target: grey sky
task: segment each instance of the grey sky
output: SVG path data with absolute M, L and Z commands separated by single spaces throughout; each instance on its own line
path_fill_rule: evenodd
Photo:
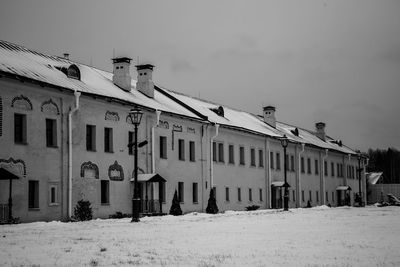
M 153 77 L 155 82 L 174 90 L 259 114 L 263 105 L 269 104 L 277 107 L 277 120 L 314 130 L 314 122 L 326 121 L 328 134 L 357 149 L 396 147 L 400 149 L 399 99 L 400 93 L 400 1 L 337 0 L 293 1 L 151 1 L 62 1 L 48 0 L 6 1 L 2 0 L 0 12 L 0 39 L 27 46 L 28 48 L 55 55 L 70 52 L 71 59 L 111 71 L 111 60 L 114 48 L 116 56 L 127 56 L 157 65 Z

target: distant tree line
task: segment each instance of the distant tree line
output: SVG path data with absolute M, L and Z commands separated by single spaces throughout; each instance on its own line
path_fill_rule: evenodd
M 383 180 L 380 180 L 379 183 L 400 183 L 400 152 L 394 148 L 388 148 L 387 150 L 379 149 L 373 150 L 375 149 L 369 149 L 368 152 L 369 160 L 369 164 L 367 167 L 367 172 L 383 172 Z

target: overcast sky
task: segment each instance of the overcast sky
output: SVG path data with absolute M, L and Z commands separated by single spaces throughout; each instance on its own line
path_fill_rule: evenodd
M 70 59 L 106 70 L 112 71 L 111 60 L 112 56 L 128 56 L 141 63 L 153 63 L 156 67 L 152 79 L 158 84 L 174 90 L 261 115 L 262 105 L 275 105 L 277 120 L 313 130 L 315 122 L 322 121 L 327 124 L 327 134 L 356 149 L 400 147 L 400 1 L 337 0 L 293 1 L 186 1 L 108 1 L 2 0 L 0 11 L 0 39 L 26 46 L 31 49 L 54 55 L 70 52 Z M 134 69 L 131 76 L 136 77 Z

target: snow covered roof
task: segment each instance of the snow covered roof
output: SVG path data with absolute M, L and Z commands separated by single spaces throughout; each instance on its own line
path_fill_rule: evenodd
M 261 117 L 247 112 L 238 110 L 225 106 L 220 105 L 204 100 L 189 96 L 166 89 L 162 88 L 166 92 L 206 116 L 210 122 L 230 127 L 240 128 L 246 130 L 274 137 L 281 137 L 285 134 L 291 142 L 302 143 L 326 149 L 338 151 L 347 154 L 357 154 L 352 150 L 341 143 L 329 137 L 324 141 L 317 137 L 314 132 L 280 122 L 276 122 L 276 129 L 264 122 L 262 115 Z
M 280 122 L 276 122 L 276 127 L 279 131 L 287 136 L 289 140 L 291 140 L 295 142 L 302 143 L 326 149 L 338 151 L 347 154 L 356 154 L 356 152 L 344 145 L 342 143 L 327 136 L 325 141 L 316 136 L 314 132 L 307 130 L 294 126 Z
M 115 99 L 150 108 L 194 118 L 201 119 L 196 114 L 162 94 L 156 91 L 154 93 L 154 98 L 150 98 L 135 89 L 136 80 L 132 80 L 132 88 L 131 92 L 127 92 L 112 83 L 112 73 L 104 71 L 60 57 L 47 55 L 33 51 L 21 46 L 0 40 L 0 72 L 21 76 L 42 83 L 60 87 L 71 90 Z M 68 69 L 71 65 L 75 65 L 80 70 L 80 80 L 68 77 L 62 70 Z
M 371 173 L 366 173 L 367 175 L 367 180 L 369 184 L 376 184 L 382 176 L 383 174 L 383 172 L 369 172 Z
M 257 118 L 257 116 L 247 112 L 233 109 L 229 107 L 216 104 L 203 100 L 162 88 L 164 90 L 171 95 L 189 106 L 193 108 L 202 114 L 207 117 L 210 122 L 230 127 L 240 128 L 246 130 L 274 137 L 280 137 L 283 135 L 281 133 L 272 127 Z
M 262 117 L 256 115 L 189 96 L 156 86 L 154 92 L 154 98 L 150 98 L 135 89 L 136 80 L 132 80 L 132 90 L 128 93 L 112 83 L 112 73 L 104 71 L 60 57 L 47 55 L 30 50 L 24 47 L 0 40 L 0 72 L 30 79 L 37 82 L 63 88 L 74 91 L 78 91 L 88 94 L 110 98 L 138 105 L 152 109 L 219 124 L 226 127 L 230 127 L 276 138 L 281 137 L 285 134 L 291 142 L 301 143 L 348 154 L 356 154 L 353 150 L 345 146 L 340 142 L 328 137 L 326 141 L 322 140 L 316 136 L 314 132 L 283 123 L 277 122 L 275 128 L 265 123 Z M 67 75 L 72 66 L 72 71 L 79 70 L 78 79 Z

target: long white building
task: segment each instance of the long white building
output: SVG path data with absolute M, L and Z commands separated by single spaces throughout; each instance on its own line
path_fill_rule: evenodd
M 105 218 L 117 212 L 131 213 L 132 206 L 134 153 L 127 145 L 134 141 L 134 128 L 128 117 L 131 108 L 140 108 L 144 113 L 138 132 L 138 142 L 147 141 L 147 145 L 139 148 L 138 166 L 142 213 L 168 213 L 176 189 L 184 212 L 205 211 L 210 189 L 215 186 L 218 210 L 243 210 L 248 206 L 257 205 L 263 208 L 281 208 L 283 200 L 284 154 L 280 139 L 286 134 L 289 141 L 287 152 L 287 180 L 290 186 L 289 207 L 329 204 L 333 206 L 353 204 L 360 187 L 365 193 L 365 179 L 363 170 L 361 184 L 357 178 L 358 161 L 356 152 L 328 135 L 323 122 L 317 122 L 314 131 L 277 121 L 276 107 L 267 106 L 257 115 L 192 97 L 158 86 L 153 81 L 154 65 L 136 65 L 137 79 L 131 77 L 131 58 L 116 58 L 112 60 L 113 74 L 61 57 L 45 55 L 5 41 L 0 41 L 0 148 L 0 221 L 8 220 L 11 203 L 13 216 L 23 222 L 42 220 L 66 220 L 72 215 L 77 202 L 82 199 L 91 201 L 94 217 Z

